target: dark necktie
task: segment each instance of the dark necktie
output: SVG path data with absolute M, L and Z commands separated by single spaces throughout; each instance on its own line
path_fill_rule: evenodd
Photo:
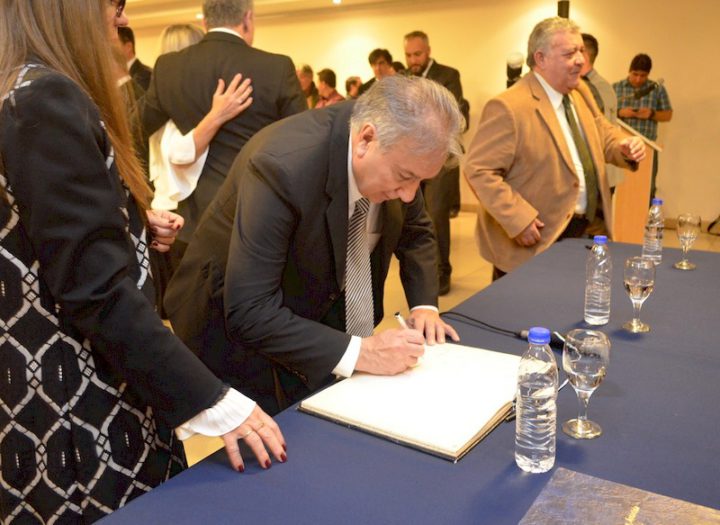
M 356 201 L 354 211 L 349 222 L 346 258 L 345 300 L 346 322 L 346 333 L 357 336 L 363 337 L 372 336 L 374 323 L 374 309 L 372 285 L 370 257 L 366 222 L 369 208 L 369 201 L 365 197 Z
M 581 133 L 573 112 L 571 102 L 568 95 L 563 95 L 563 105 L 566 117 L 570 127 L 571 133 L 577 149 L 584 173 L 587 199 L 586 216 L 589 221 L 593 220 L 596 213 L 598 202 L 598 187 L 597 176 L 588 145 Z

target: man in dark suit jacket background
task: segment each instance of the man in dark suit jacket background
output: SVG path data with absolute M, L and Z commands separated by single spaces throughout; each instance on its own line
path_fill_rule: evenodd
M 255 26 L 252 0 L 206 0 L 203 5 L 204 21 L 209 33 L 198 43 L 179 52 L 162 55 L 156 63 L 152 80 L 141 111 L 144 131 L 149 135 L 171 118 L 182 133 L 188 133 L 209 112 L 218 80 L 222 78 L 227 86 L 238 72 L 252 80 L 253 101 L 248 109 L 222 126 L 210 143 L 207 159 L 195 190 L 188 198 L 180 202 L 177 212 L 185 218 L 185 225 L 177 237 L 182 243 L 188 242 L 202 214 L 223 182 L 236 155 L 253 135 L 268 124 L 307 109 L 295 72 L 295 67 L 289 57 L 265 52 L 252 47 Z
M 333 380 L 334 376 L 349 376 L 355 370 L 378 374 L 398 374 L 416 363 L 423 350 L 424 336 L 427 343 L 444 342 L 446 333 L 456 340 L 457 333 L 440 319 L 437 309 L 436 247 L 430 221 L 424 209 L 420 182 L 435 176 L 447 159 L 456 161 L 462 150 L 459 141 L 463 121 L 454 98 L 438 84 L 422 79 L 397 76 L 383 79 L 355 102 L 349 101 L 298 115 L 269 126 L 255 136 L 238 156 L 222 188 L 205 214 L 169 287 L 164 304 L 177 334 L 224 380 L 253 395 L 264 409 L 274 413 Z M 371 201 L 367 222 L 373 306 L 367 312 L 370 330 L 383 318 L 383 288 L 393 253 L 399 258 L 404 290 L 411 310 L 407 324 L 415 329 L 394 329 L 363 337 L 346 332 L 345 284 L 349 218 L 361 196 Z
M 435 227 L 439 252 L 439 283 L 440 295 L 446 295 L 450 290 L 450 280 L 452 269 L 450 262 L 450 216 L 458 213 L 460 205 L 459 168 L 454 167 L 449 169 L 445 169 L 433 180 L 423 184 L 423 191 L 427 209 Z M 412 75 L 421 76 L 432 80 L 442 85 L 452 93 L 460 107 L 466 121 L 465 130 L 469 119 L 469 104 L 464 98 L 458 70 L 438 63 L 430 57 L 431 50 L 427 34 L 421 31 L 413 31 L 404 36 L 404 45 L 407 68 Z
M 121 45 L 120 47 L 128 64 L 129 73 L 132 79 L 146 92 L 149 87 L 153 69 L 142 63 L 137 57 L 135 50 L 135 39 L 133 30 L 127 26 L 118 27 L 118 34 Z

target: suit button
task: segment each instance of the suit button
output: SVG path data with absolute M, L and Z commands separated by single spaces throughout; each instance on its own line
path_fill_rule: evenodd
M 579 182 L 575 182 L 573 185 L 573 187 L 577 187 L 575 188 L 579 187 Z

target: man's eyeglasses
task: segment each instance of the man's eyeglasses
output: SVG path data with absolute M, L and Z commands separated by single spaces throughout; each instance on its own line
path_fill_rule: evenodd
M 114 7 L 116 8 L 115 17 L 120 18 L 122 15 L 126 4 L 126 0 L 110 0 L 110 4 Z

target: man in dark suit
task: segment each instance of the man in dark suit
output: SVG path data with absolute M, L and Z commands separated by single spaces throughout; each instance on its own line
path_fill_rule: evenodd
M 132 79 L 145 91 L 149 88 L 152 73 L 152 69 L 144 64 L 137 58 L 135 50 L 135 39 L 133 30 L 129 27 L 126 26 L 117 28 L 122 51 L 128 64 L 129 73 Z
M 195 191 L 186 199 L 180 202 L 177 212 L 185 218 L 185 226 L 177 237 L 182 243 L 188 242 L 202 214 L 223 182 L 236 155 L 253 135 L 268 124 L 306 109 L 306 104 L 295 73 L 295 67 L 289 57 L 269 53 L 253 48 L 254 22 L 251 0 L 206 0 L 203 6 L 204 22 L 209 32 L 200 42 L 179 52 L 162 55 L 157 61 L 151 83 L 141 111 L 144 131 L 149 135 L 171 118 L 182 133 L 188 133 L 209 112 L 218 80 L 222 78 L 227 86 L 238 72 L 253 82 L 253 103 L 242 114 L 223 125 L 211 141 L 207 158 Z
M 168 289 L 165 304 L 176 333 L 223 379 L 255 397 L 264 409 L 274 413 L 333 380 L 335 376 L 349 376 L 355 370 L 378 374 L 398 374 L 416 363 L 424 343 L 444 342 L 446 333 L 456 340 L 457 333 L 440 319 L 437 309 L 436 249 L 431 223 L 424 209 L 419 183 L 436 175 L 447 160 L 456 160 L 461 151 L 462 118 L 453 97 L 433 82 L 398 76 L 384 79 L 355 102 L 348 101 L 283 120 L 264 129 L 249 142 L 237 158 L 225 182 L 205 214 Z M 369 333 L 347 333 L 346 310 L 359 304 L 346 298 L 349 236 L 348 226 L 359 201 L 371 201 L 366 224 L 367 242 L 364 250 L 372 292 L 365 319 Z M 383 287 L 393 253 L 399 258 L 403 285 L 411 311 L 407 329 L 388 330 L 371 336 L 373 328 L 383 317 Z
M 460 205 L 459 168 L 445 169 L 433 180 L 423 184 L 423 192 L 427 208 L 435 228 L 439 252 L 439 284 L 440 296 L 449 293 L 452 268 L 450 261 L 450 216 L 458 213 Z M 411 74 L 428 78 L 442 85 L 452 93 L 460 107 L 467 124 L 469 117 L 469 103 L 464 99 L 459 73 L 456 69 L 440 64 L 430 57 L 431 50 L 427 34 L 421 31 L 414 31 L 404 36 L 404 44 L 407 68 Z

